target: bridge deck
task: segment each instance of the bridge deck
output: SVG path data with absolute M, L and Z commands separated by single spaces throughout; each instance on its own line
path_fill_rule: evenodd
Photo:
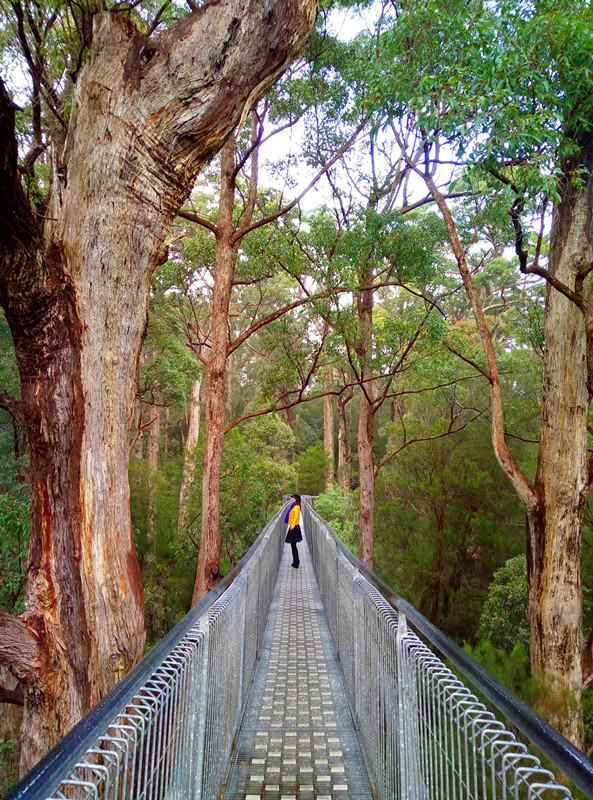
M 261 658 L 257 666 L 231 765 L 223 800 L 297 800 L 315 798 L 321 800 L 372 799 L 372 794 L 344 688 L 339 665 L 334 656 L 324 612 L 306 543 L 299 544 L 301 569 L 292 569 L 289 545 L 285 546 L 265 634 Z

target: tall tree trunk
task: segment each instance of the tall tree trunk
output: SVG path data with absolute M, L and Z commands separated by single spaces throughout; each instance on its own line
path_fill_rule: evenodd
M 544 360 L 540 443 L 535 485 L 531 486 L 508 451 L 504 437 L 503 413 L 498 366 L 486 320 L 446 201 L 430 177 L 424 178 L 442 213 L 473 310 L 487 360 L 491 402 L 491 435 L 496 457 L 512 484 L 527 513 L 528 617 L 530 628 L 530 658 L 533 671 L 546 682 L 545 705 L 540 710 L 568 738 L 578 747 L 583 747 L 582 686 L 582 616 L 581 573 L 582 520 L 584 506 L 590 490 L 590 475 L 587 462 L 587 418 L 590 399 L 587 393 L 587 347 L 593 347 L 593 330 L 588 334 L 582 308 L 557 289 L 548 285 L 545 312 L 546 350 Z M 565 167 L 561 189 L 562 199 L 554 213 L 549 266 L 549 277 L 577 296 L 575 290 L 593 262 L 593 171 L 592 155 L 593 135 L 588 135 L 581 149 Z M 588 176 L 585 192 L 574 186 L 571 177 L 579 166 L 587 166 Z
M 292 430 L 294 426 L 293 414 L 292 413 L 292 408 L 289 407 L 282 410 L 281 416 L 284 423 Z M 298 420 L 298 414 L 297 417 Z
M 335 472 L 335 461 L 334 414 L 334 396 L 327 393 L 324 397 L 324 449 L 327 455 L 326 490 L 330 490 L 334 488 Z M 333 387 L 333 375 L 330 369 L 324 377 L 324 392 L 330 392 Z
M 233 419 L 234 415 L 233 410 L 233 397 L 234 375 L 233 369 L 234 369 L 234 353 L 229 353 L 227 357 L 226 372 L 226 406 L 229 419 Z
M 585 321 L 579 307 L 549 285 L 546 298 L 544 367 L 543 372 L 541 428 L 536 484 L 539 501 L 538 512 L 529 516 L 527 549 L 529 586 L 528 616 L 530 627 L 530 651 L 532 670 L 546 681 L 545 711 L 549 719 L 577 746 L 583 745 L 583 726 L 581 701 L 582 613 L 581 559 L 583 512 L 590 488 L 587 422 L 590 399 L 587 390 L 587 365 Z M 590 170 L 586 191 L 576 189 L 568 177 L 574 164 L 567 165 L 562 199 L 555 211 L 552 225 L 549 272 L 569 288 L 574 289 L 579 267 L 593 263 L 593 201 L 592 152 L 593 136 L 580 157 Z
M 148 484 L 149 488 L 148 507 L 148 538 L 149 550 L 148 555 L 150 563 L 154 563 L 155 557 L 156 522 L 156 501 L 157 497 L 156 474 L 159 470 L 161 437 L 161 408 L 155 405 L 151 409 L 152 418 L 148 430 L 148 453 L 149 476 Z
M 194 480 L 195 466 L 195 449 L 199 439 L 200 419 L 200 396 L 202 380 L 201 375 L 194 383 L 192 394 L 189 404 L 188 417 L 188 430 L 184 448 L 183 478 L 180 490 L 177 529 L 178 536 L 183 536 L 187 522 L 187 514 L 188 496 Z
M 44 232 L 20 187 L 12 103 L 0 85 L 0 297 L 12 332 L 21 378 L 23 411 L 30 456 L 31 488 L 31 529 L 26 610 L 19 619 L 0 614 L 0 658 L 23 681 L 24 694 L 22 771 L 32 766 L 142 655 L 145 635 L 140 575 L 133 543 L 129 505 L 128 442 L 139 353 L 146 321 L 150 281 L 156 264 L 164 258 L 162 246 L 174 216 L 190 190 L 197 170 L 217 151 L 242 116 L 298 52 L 314 21 L 316 0 L 260 0 L 246 3 L 231 0 L 204 5 L 150 40 L 119 14 L 103 11 L 96 14 L 88 62 L 79 75 L 65 148 L 55 153 L 51 200 Z
M 228 323 L 230 302 L 236 263 L 237 247 L 233 240 L 234 179 L 233 181 L 235 144 L 231 138 L 221 150 L 221 186 L 215 257 L 215 277 L 211 305 L 211 343 L 206 375 L 206 443 L 203 464 L 202 513 L 202 524 L 198 563 L 192 603 L 196 604 L 215 584 L 219 574 L 219 564 L 222 544 L 220 530 L 220 481 L 225 429 L 225 399 L 226 365 L 229 343 Z
M 352 399 L 352 392 L 343 392 L 338 399 L 339 424 L 338 445 L 338 474 L 337 478 L 339 486 L 345 496 L 349 495 L 351 477 L 350 475 L 351 451 L 349 435 L 350 431 L 351 415 L 351 408 L 350 403 Z
M 371 360 L 372 346 L 372 335 L 373 289 L 368 287 L 372 286 L 373 276 L 372 270 L 367 269 L 362 276 L 361 287 L 357 300 L 357 308 L 359 327 L 359 338 L 357 350 L 361 366 L 360 373 L 361 396 L 358 429 L 359 481 L 359 558 L 369 569 L 374 569 L 374 470 L 373 447 L 374 402 L 373 377 Z

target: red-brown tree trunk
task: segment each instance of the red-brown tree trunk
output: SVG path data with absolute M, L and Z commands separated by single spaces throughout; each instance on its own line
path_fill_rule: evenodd
M 238 246 L 233 240 L 234 180 L 233 181 L 235 144 L 231 138 L 224 146 L 221 153 L 221 184 L 215 255 L 215 277 L 211 305 L 211 340 L 206 375 L 206 443 L 203 462 L 202 497 L 202 528 L 196 577 L 192 602 L 194 606 L 215 584 L 219 574 L 219 564 L 222 545 L 220 529 L 220 479 L 225 433 L 225 394 L 227 359 L 229 344 L 228 319 Z
M 0 295 L 14 339 L 21 378 L 24 420 L 30 454 L 32 523 L 26 609 L 21 618 L 0 616 L 0 658 L 24 684 L 23 771 L 29 768 L 142 656 L 145 632 L 139 570 L 133 544 L 129 507 L 128 444 L 138 359 L 145 325 L 152 272 L 164 255 L 162 246 L 175 214 L 190 191 L 196 172 L 218 149 L 257 97 L 261 96 L 299 50 L 312 25 L 317 5 L 315 0 L 261 0 L 246 3 L 230 0 L 205 4 L 162 33 L 147 38 L 119 13 L 98 12 L 88 60 L 78 79 L 65 148 L 54 151 L 51 200 L 44 232 L 20 189 L 12 105 L 3 91 L 0 103 Z

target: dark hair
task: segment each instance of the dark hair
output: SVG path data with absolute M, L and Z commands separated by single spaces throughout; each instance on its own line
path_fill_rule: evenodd
M 297 502 L 299 505 L 301 502 L 301 496 L 298 494 L 294 494 L 290 496 L 293 497 Z

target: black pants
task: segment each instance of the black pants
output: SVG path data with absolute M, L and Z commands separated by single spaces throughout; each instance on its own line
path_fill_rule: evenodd
M 297 545 L 294 541 L 291 545 L 293 561 L 293 565 L 299 566 L 300 562 L 299 557 Z

